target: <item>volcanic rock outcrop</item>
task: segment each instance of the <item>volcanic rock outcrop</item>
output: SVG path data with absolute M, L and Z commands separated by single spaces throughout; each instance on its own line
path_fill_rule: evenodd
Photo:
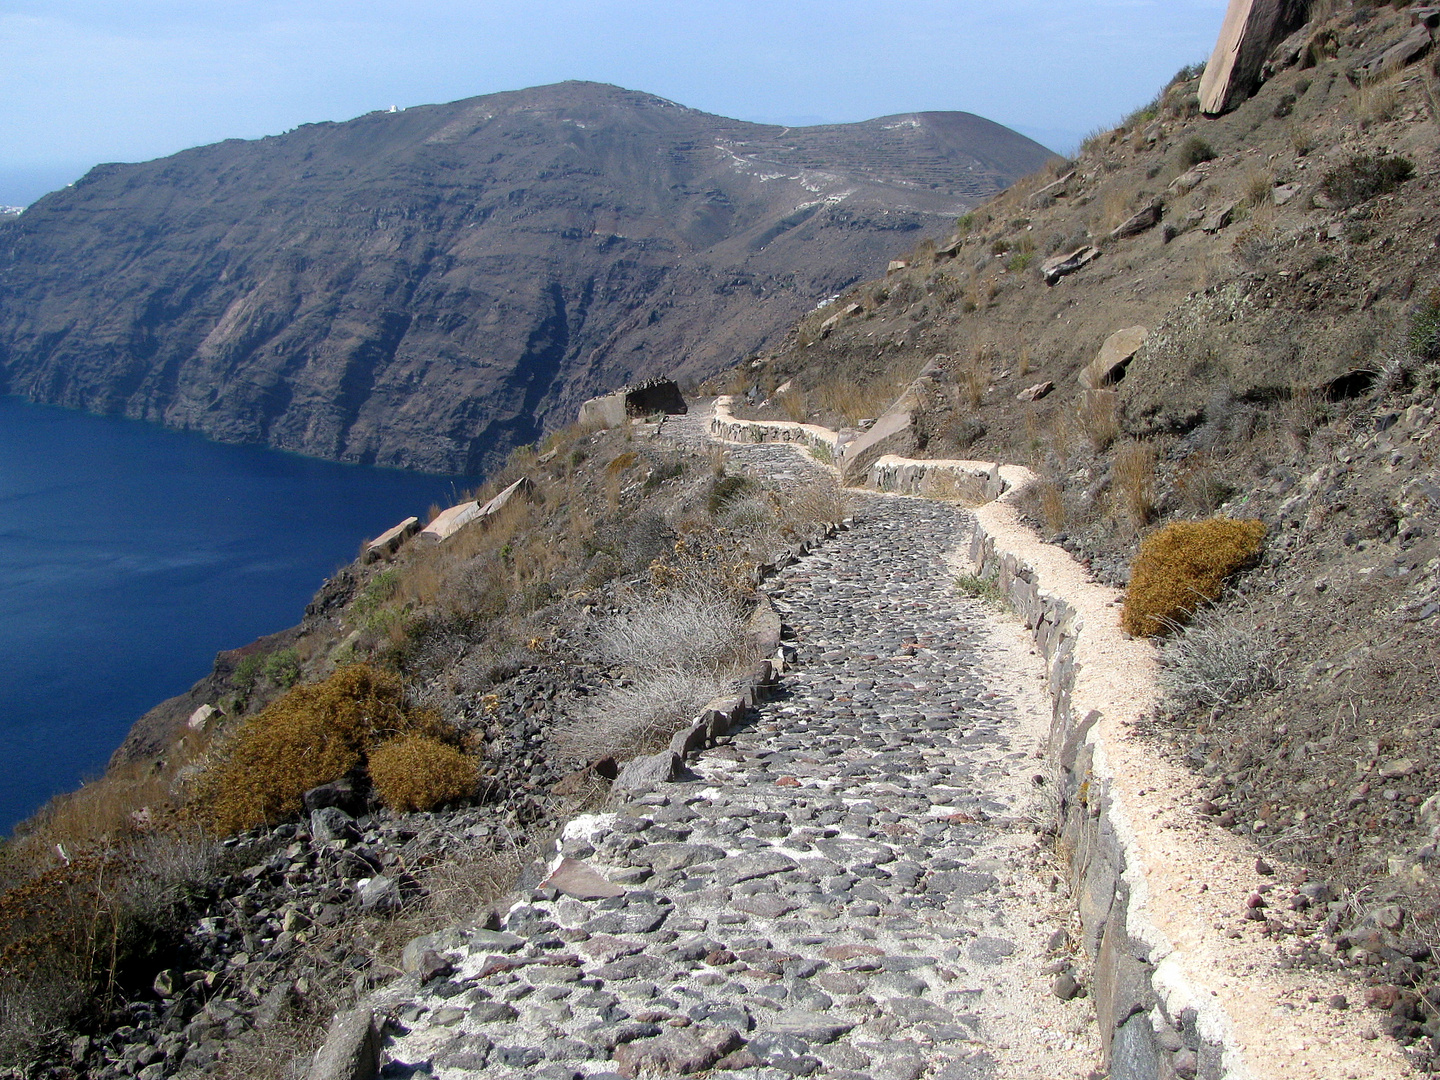
M 1046 162 L 1050 152 L 1007 129 L 965 113 L 923 113 L 845 125 L 792 129 L 727 120 L 619 87 L 574 82 L 302 127 L 278 137 L 214 144 L 144 164 L 103 165 L 0 225 L 0 393 L 164 423 L 226 441 L 255 442 L 337 460 L 443 471 L 483 470 L 586 398 L 653 375 L 705 375 L 760 347 L 823 297 L 879 271 L 917 236 Z

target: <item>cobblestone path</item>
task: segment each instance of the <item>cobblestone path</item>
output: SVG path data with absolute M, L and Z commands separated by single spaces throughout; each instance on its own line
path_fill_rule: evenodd
M 1068 901 L 1058 892 L 1034 827 L 1046 811 L 1040 747 L 1047 713 L 1019 633 L 955 590 L 947 556 L 965 537 L 964 513 L 943 503 L 858 495 L 855 526 L 779 573 L 767 586 L 794 635 L 798 662 L 755 719 L 695 762 L 692 779 L 635 793 L 618 811 L 578 818 L 562 834 L 562 854 L 583 863 L 568 892 L 625 892 L 591 899 L 545 891 L 510 910 L 504 932 L 457 931 L 437 945 L 424 985 L 407 984 L 386 1050 L 392 1076 L 410 1062 L 439 1077 L 675 1076 L 707 1070 L 718 1078 L 816 1076 L 886 1080 L 1083 1077 L 1096 1060 L 1092 1004 L 1083 999 L 1062 1002 L 1050 988 L 1068 960 Z M 784 446 L 731 447 L 736 466 L 801 477 L 813 467 Z

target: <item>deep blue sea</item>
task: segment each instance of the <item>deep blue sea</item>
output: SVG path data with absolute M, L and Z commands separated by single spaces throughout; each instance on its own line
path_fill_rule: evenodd
M 254 447 L 223 445 L 141 423 L 36 405 L 0 396 L 0 835 L 49 798 L 99 774 L 135 719 L 155 704 L 188 688 L 210 670 L 215 654 L 294 624 L 322 580 L 354 558 L 362 541 L 478 482 L 466 479 L 340 465 Z

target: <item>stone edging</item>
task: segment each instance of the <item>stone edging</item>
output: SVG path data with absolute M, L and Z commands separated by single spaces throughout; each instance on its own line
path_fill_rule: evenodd
M 990 462 L 955 459 L 911 459 L 885 454 L 867 468 L 864 485 L 879 491 L 926 496 L 945 496 L 973 505 L 986 503 L 1033 478 L 1029 470 Z M 735 418 L 730 410 L 734 400 L 729 394 L 717 397 L 709 430 L 719 440 L 736 443 L 784 443 L 802 447 L 821 463 L 840 470 L 854 433 L 836 431 L 817 425 L 783 421 L 754 421 Z
M 1236 920 L 1245 894 L 1260 882 L 1243 868 L 1255 852 L 1233 835 L 1198 834 L 1187 796 L 1194 779 L 1125 730 L 1157 702 L 1157 650 L 1148 642 L 1127 637 L 1118 626 L 1119 591 L 1095 583 L 1067 552 L 1043 541 L 1022 521 L 1014 502 L 1036 476 L 1024 467 L 978 462 L 930 461 L 884 456 L 867 471 L 867 485 L 878 490 L 920 495 L 941 493 L 977 505 L 970 557 L 978 574 L 994 578 L 1032 635 L 1046 666 L 1053 710 L 1049 754 L 1060 787 L 1059 846 L 1070 868 L 1070 885 L 1095 967 L 1093 993 L 1110 1080 L 1151 1080 L 1162 1077 L 1232 1080 L 1394 1076 L 1411 1074 L 1397 1046 L 1376 1041 L 1353 1011 L 1345 1022 L 1291 1002 L 1316 1002 L 1344 988 L 1336 977 L 1275 971 L 1275 945 L 1222 932 L 1222 919 Z M 711 423 L 712 435 L 731 442 L 782 442 L 843 459 L 841 435 L 815 425 L 735 419 L 721 396 Z

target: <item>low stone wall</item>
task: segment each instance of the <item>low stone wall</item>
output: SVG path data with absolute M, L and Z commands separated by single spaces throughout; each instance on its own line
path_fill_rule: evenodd
M 865 476 L 865 485 L 876 490 L 934 498 L 953 498 L 971 506 L 983 505 L 1001 496 L 1010 486 L 1002 472 L 1002 467 L 996 463 L 951 459 L 910 459 L 887 454 L 872 464 Z
M 738 419 L 731 414 L 733 399 L 730 395 L 723 395 L 716 399 L 711 426 L 711 434 L 724 441 L 740 443 L 789 443 L 803 446 L 821 461 L 830 464 L 838 464 L 844 453 L 839 433 L 822 426 L 785 421 L 757 421 Z
M 1158 1077 L 1197 1077 L 1208 1080 L 1249 1075 L 1226 1047 L 1226 1019 L 1217 1007 L 1208 1004 L 1206 1014 L 1187 1004 L 1172 1012 L 1167 994 L 1156 986 L 1158 957 L 1147 940 L 1154 936 L 1133 934 L 1130 919 L 1137 892 L 1143 893 L 1143 873 L 1114 818 L 1115 799 L 1111 781 L 1097 762 L 1104 749 L 1097 728 L 1103 714 L 1076 697 L 1076 682 L 1087 621 L 1066 597 L 1046 590 L 1040 574 L 1022 556 L 997 539 L 981 513 L 972 538 L 970 556 L 978 574 L 993 578 L 1031 634 L 1045 663 L 1052 706 L 1049 758 L 1059 790 L 1059 846 L 1069 868 L 1069 885 L 1080 915 L 1084 948 L 1094 962 L 1093 997 L 1110 1080 L 1154 1080 Z M 1182 994 L 1187 1003 L 1196 995 Z

